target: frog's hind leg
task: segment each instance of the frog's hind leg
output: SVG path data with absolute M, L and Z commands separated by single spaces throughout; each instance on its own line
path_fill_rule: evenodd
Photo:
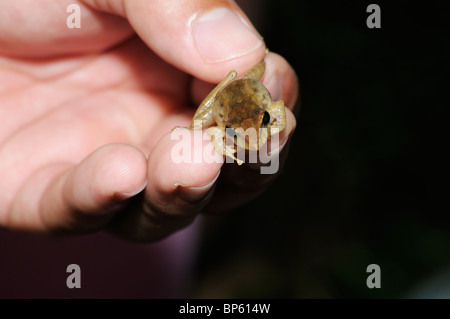
M 246 78 L 250 78 L 255 79 L 259 81 L 261 80 L 264 74 L 265 70 L 265 61 L 262 61 L 256 65 L 251 69 L 244 74 L 243 77 Z
M 233 80 L 234 80 L 237 74 L 236 71 L 231 71 L 224 80 L 219 83 L 206 97 L 201 103 L 198 108 L 194 116 L 189 129 L 197 128 L 199 122 L 201 122 L 201 127 L 206 127 L 211 125 L 214 123 L 214 119 L 212 109 L 214 102 L 215 97 L 220 90 L 227 85 Z
M 222 154 L 234 159 L 240 166 L 244 162 L 234 156 L 234 153 L 236 153 L 236 148 L 235 150 L 234 145 L 226 145 L 226 134 L 225 129 L 217 126 L 213 126 L 215 127 L 210 127 L 207 131 L 207 132 L 211 137 L 212 142 L 216 150 Z
M 286 125 L 286 116 L 284 103 L 281 99 L 271 105 L 269 108 L 269 112 L 273 118 L 269 127 L 270 127 L 270 135 L 273 135 L 278 133 L 285 129 Z

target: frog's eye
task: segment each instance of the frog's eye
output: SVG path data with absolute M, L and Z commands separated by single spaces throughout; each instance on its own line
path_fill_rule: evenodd
M 267 125 L 270 121 L 270 114 L 266 111 L 264 111 L 264 113 L 262 121 L 262 125 Z

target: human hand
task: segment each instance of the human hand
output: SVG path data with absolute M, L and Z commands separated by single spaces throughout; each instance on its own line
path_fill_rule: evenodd
M 266 49 L 263 42 L 244 15 L 234 3 L 220 0 L 179 2 L 175 1 L 79 1 L 82 11 L 82 29 L 67 29 L 65 22 L 67 1 L 23 1 L 0 3 L 0 12 L 8 12 L 8 19 L 0 19 L 0 113 L 3 120 L 0 129 L 0 166 L 2 170 L 0 185 L 0 226 L 14 229 L 52 233 L 81 233 L 107 229 L 128 239 L 139 241 L 154 241 L 188 225 L 200 213 L 219 213 L 236 207 L 258 196 L 278 175 L 263 175 L 251 167 L 213 163 L 174 163 L 171 159 L 171 150 L 175 143 L 170 137 L 171 129 L 176 126 L 189 124 L 195 109 L 210 87 L 205 81 L 218 83 L 232 68 L 242 73 L 264 58 Z M 297 98 L 297 80 L 294 72 L 284 59 L 270 52 L 266 58 L 267 67 L 263 82 L 272 94 L 274 100 L 282 99 L 291 111 Z M 295 129 L 295 119 L 291 112 L 287 111 L 287 128 L 279 135 L 281 145 Z M 227 8 L 242 18 L 248 25 L 239 24 L 240 18 L 222 8 Z M 286 146 L 281 153 L 282 160 L 288 151 Z

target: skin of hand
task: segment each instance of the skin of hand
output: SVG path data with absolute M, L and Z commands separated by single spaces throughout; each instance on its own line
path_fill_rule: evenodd
M 169 137 L 173 127 L 189 125 L 196 107 L 215 84 L 222 80 L 231 69 L 243 73 L 264 58 L 266 50 L 264 42 L 245 15 L 234 2 L 221 0 L 163 1 L 150 0 L 66 1 L 40 0 L 0 2 L 0 115 L 3 120 L 0 129 L 0 227 L 42 233 L 80 234 L 105 229 L 128 240 L 150 242 L 160 239 L 190 224 L 199 213 L 217 214 L 239 206 L 261 194 L 279 174 L 261 175 L 259 169 L 248 165 L 213 163 L 173 163 L 170 151 L 176 142 Z M 288 109 L 293 110 L 298 94 L 298 82 L 294 71 L 282 57 L 270 52 L 266 58 L 266 72 L 262 81 L 272 94 L 274 100 L 283 99 Z M 66 6 L 75 2 L 81 7 L 81 29 L 68 29 Z M 280 145 L 287 141 L 295 128 L 296 122 L 292 112 L 287 110 L 287 127 L 280 135 Z M 280 154 L 282 166 L 288 147 L 284 147 Z M 212 142 L 204 141 L 204 146 Z

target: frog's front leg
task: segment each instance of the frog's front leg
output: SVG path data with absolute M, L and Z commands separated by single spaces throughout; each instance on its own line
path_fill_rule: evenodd
M 224 80 L 217 85 L 207 96 L 201 103 L 198 108 L 194 116 L 190 126 L 190 129 L 206 127 L 211 125 L 214 123 L 214 119 L 212 109 L 214 103 L 215 97 L 220 90 L 227 85 L 233 80 L 234 80 L 237 74 L 236 71 L 231 71 Z
M 233 155 L 237 152 L 234 146 L 235 145 L 227 145 L 226 142 L 226 132 L 224 127 L 214 126 L 209 128 L 208 128 L 207 132 L 211 137 L 212 142 L 216 150 L 222 154 L 234 159 L 238 164 L 239 165 L 240 165 L 244 162 Z
M 274 118 L 269 126 L 270 128 L 270 135 L 273 135 L 278 133 L 285 129 L 286 125 L 286 116 L 284 102 L 280 100 L 276 102 L 269 106 L 269 113 Z

